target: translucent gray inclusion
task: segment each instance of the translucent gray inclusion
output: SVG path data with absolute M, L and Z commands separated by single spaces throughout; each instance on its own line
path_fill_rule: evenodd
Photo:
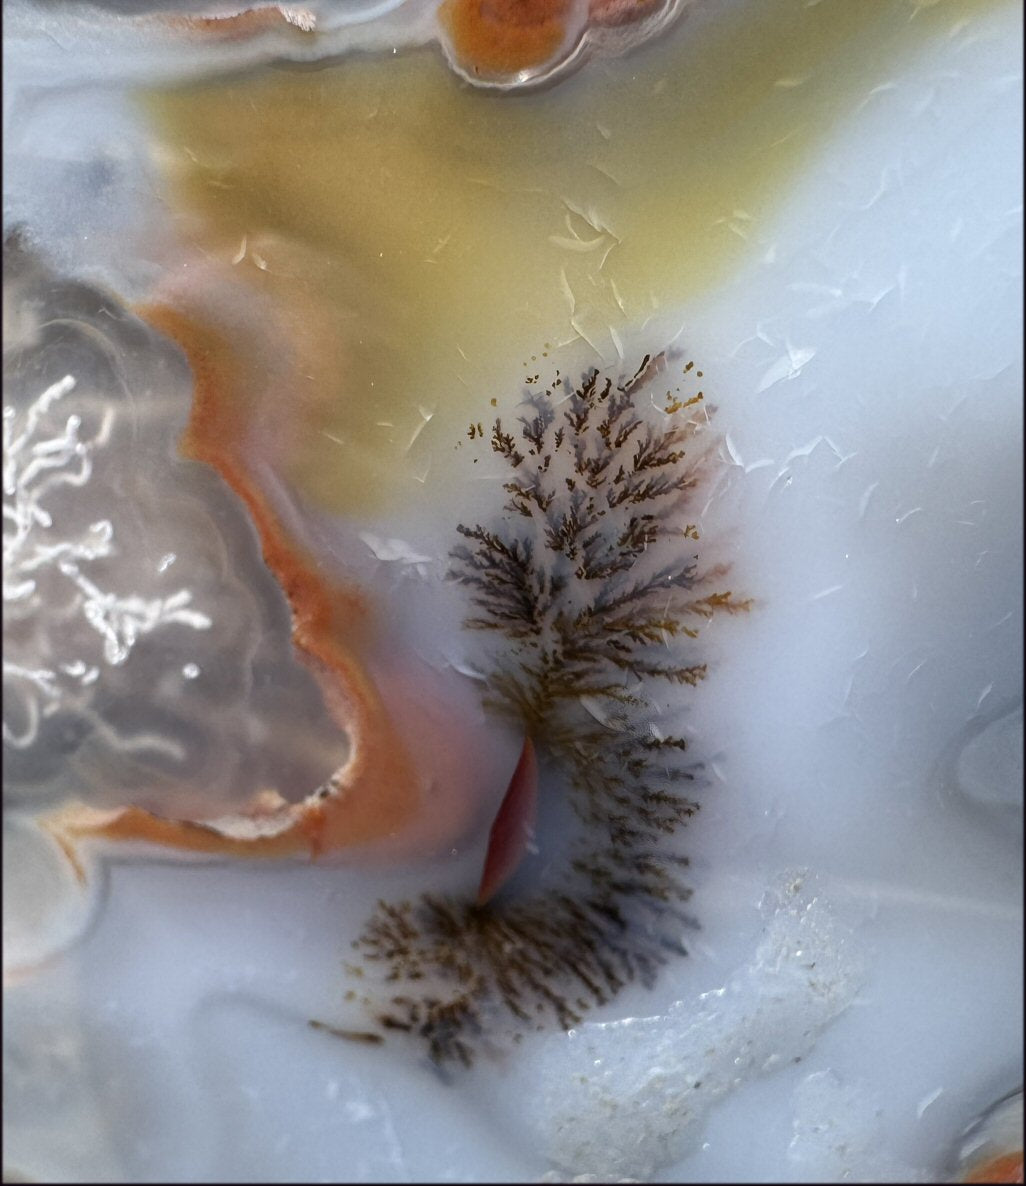
M 290 614 L 283 595 L 261 559 L 257 537 L 239 500 L 210 468 L 179 456 L 178 445 L 189 415 L 191 379 L 179 353 L 104 293 L 54 276 L 12 238 L 4 249 L 4 804 L 39 809 L 73 797 L 101 807 L 133 802 L 159 813 L 211 816 L 270 786 L 291 800 L 309 795 L 344 760 L 345 735 L 326 713 L 317 685 L 292 652 Z

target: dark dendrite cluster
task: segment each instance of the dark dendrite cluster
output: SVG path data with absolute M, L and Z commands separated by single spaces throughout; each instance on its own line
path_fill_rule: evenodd
M 560 770 L 581 825 L 558 888 L 484 907 L 424 895 L 417 903 L 381 904 L 356 945 L 367 958 L 384 965 L 388 982 L 403 986 L 378 1019 L 385 1027 L 414 1033 L 427 1043 L 433 1061 L 470 1063 L 474 1050 L 489 1039 L 503 1012 L 516 1029 L 553 1023 L 567 1029 L 634 979 L 647 984 L 671 954 L 682 954 L 688 890 L 679 877 L 687 861 L 665 842 L 698 807 L 684 791 L 697 777 L 684 737 L 661 730 L 659 685 L 697 685 L 707 668 L 691 651 L 702 620 L 749 606 L 708 587 L 724 570 L 702 570 L 692 545 L 699 533 L 685 512 L 708 455 L 700 437 L 706 418 L 700 396 L 682 402 L 667 392 L 666 408 L 658 408 L 647 393 L 666 360 L 646 357 L 632 377 L 617 382 L 593 370 L 576 387 L 559 376 L 545 392 L 532 391 L 514 431 L 495 420 L 490 447 L 509 467 L 504 516 L 492 527 L 459 525 L 451 576 L 469 589 L 473 611 L 466 624 L 495 642 L 489 649 L 491 706 L 521 723 L 551 767 Z

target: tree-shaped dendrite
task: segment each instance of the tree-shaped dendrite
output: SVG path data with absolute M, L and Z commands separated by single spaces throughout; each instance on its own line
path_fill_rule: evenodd
M 508 468 L 504 513 L 492 524 L 459 525 L 450 576 L 468 589 L 473 611 L 466 624 L 485 641 L 490 707 L 520 724 L 546 762 L 542 795 L 566 791 L 579 824 L 562 869 L 528 894 L 508 893 L 484 906 L 426 895 L 416 902 L 381 904 L 355 946 L 382 967 L 395 994 L 377 1017 L 382 1026 L 419 1035 L 435 1063 L 470 1062 L 479 1047 L 550 1023 L 567 1029 L 634 979 L 651 984 L 659 966 L 683 952 L 689 891 L 680 878 L 687 862 L 670 839 L 698 807 L 690 796 L 700 767 L 689 759 L 685 739 L 665 726 L 681 697 L 665 695 L 674 685 L 695 687 L 707 672 L 695 649 L 699 626 L 717 614 L 744 611 L 749 604 L 714 586 L 726 573 L 721 566 L 702 567 L 695 545 L 700 536 L 688 510 L 710 459 L 709 411 L 700 393 L 686 400 L 669 391 L 657 402 L 652 390 L 670 363 L 646 356 L 633 376 L 618 381 L 592 370 L 575 386 L 557 373 L 549 389 L 531 388 L 515 428 L 495 420 L 489 443 Z M 479 426 L 470 426 L 471 440 L 486 436 Z

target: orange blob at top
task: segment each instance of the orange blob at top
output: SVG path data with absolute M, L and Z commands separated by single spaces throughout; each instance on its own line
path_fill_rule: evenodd
M 554 57 L 567 37 L 567 21 L 574 6 L 571 0 L 445 0 L 439 10 L 439 18 L 449 34 L 453 49 L 458 59 L 475 73 L 511 74 L 543 65 Z
M 669 0 L 592 0 L 586 5 L 575 0 L 443 0 L 437 14 L 449 36 L 454 53 L 461 64 L 475 74 L 489 76 L 512 75 L 554 62 L 573 47 L 583 19 L 595 26 L 618 26 L 641 20 L 667 4 Z

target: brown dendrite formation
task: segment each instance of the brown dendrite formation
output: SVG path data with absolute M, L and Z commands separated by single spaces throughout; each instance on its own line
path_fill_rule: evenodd
M 490 447 L 509 467 L 504 515 L 495 526 L 459 525 L 451 576 L 469 590 L 473 611 L 466 624 L 487 640 L 490 707 L 520 723 L 546 762 L 548 790 L 565 787 L 579 826 L 561 869 L 528 894 L 509 893 L 486 905 L 425 895 L 416 902 L 381 904 L 354 946 L 382 968 L 395 993 L 377 1020 L 387 1029 L 410 1032 L 424 1041 L 435 1064 L 471 1063 L 474 1053 L 509 1026 L 513 1035 L 551 1023 L 567 1029 L 634 980 L 650 985 L 660 965 L 685 951 L 681 936 L 692 921 L 685 908 L 690 892 L 681 877 L 688 861 L 667 842 L 698 807 L 689 795 L 699 771 L 682 736 L 662 730 L 671 708 L 659 691 L 671 685 L 696 686 L 707 669 L 693 652 L 699 626 L 716 614 L 746 611 L 749 604 L 712 585 L 726 574 L 722 567 L 702 568 L 692 543 L 700 538 L 686 511 L 710 455 L 703 398 L 653 400 L 651 388 L 668 363 L 662 355 L 645 359 L 632 377 L 616 381 L 593 370 L 576 387 L 558 374 L 546 391 L 531 390 L 514 431 L 495 420 Z

